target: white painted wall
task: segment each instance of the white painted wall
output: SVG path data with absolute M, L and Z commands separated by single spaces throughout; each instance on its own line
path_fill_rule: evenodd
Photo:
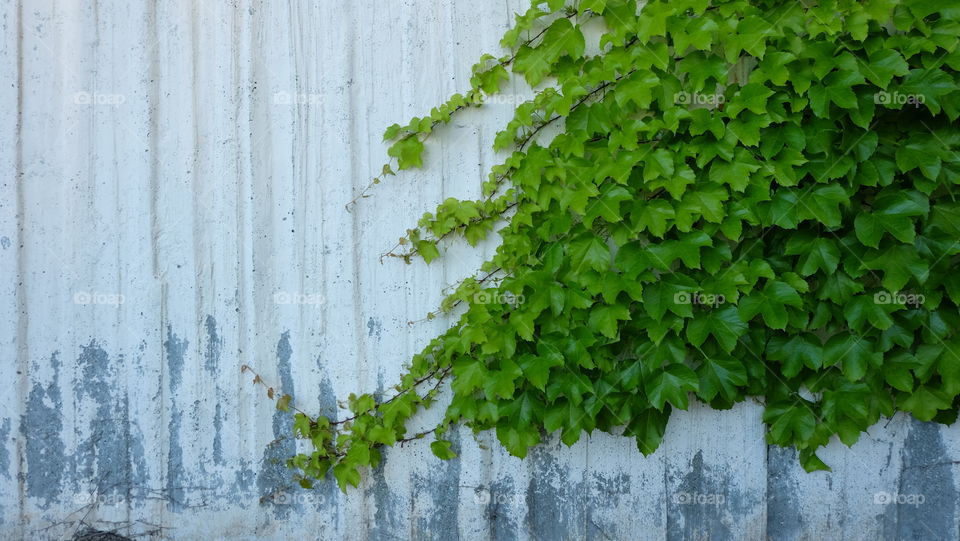
M 489 150 L 495 132 L 512 111 L 506 104 L 463 114 L 430 143 L 426 170 L 391 178 L 348 213 L 343 207 L 367 184 L 386 156 L 380 137 L 385 126 L 425 112 L 452 93 L 468 89 L 469 67 L 482 52 L 498 52 L 497 43 L 523 0 L 201 0 L 0 0 L 0 380 L 6 385 L 0 405 L 0 538 L 63 540 L 85 525 L 147 539 L 958 539 L 958 431 L 898 417 L 874 430 L 851 450 L 835 444 L 822 454 L 835 473 L 804 474 L 791 451 L 766 447 L 759 405 L 748 403 L 724 413 L 697 406 L 673 418 L 663 448 L 645 460 L 630 440 L 601 434 L 568 447 L 546 443 L 523 462 L 508 456 L 490 434 L 460 433 L 461 459 L 446 463 L 433 458 L 424 442 L 389 451 L 384 467 L 365 476 L 361 489 L 342 496 L 331 483 L 311 493 L 289 487 L 289 472 L 278 462 L 290 454 L 289 423 L 238 368 L 248 363 L 310 411 L 331 410 L 352 391 L 384 389 L 397 380 L 404 362 L 450 322 L 441 320 L 408 325 L 439 305 L 441 288 L 471 273 L 488 254 L 454 245 L 444 259 L 430 267 L 379 258 L 420 215 L 447 197 L 472 197 L 497 157 Z M 922 505 L 874 504 L 877 492 L 925 496 Z M 283 304 L 284 296 L 305 295 L 324 302 Z

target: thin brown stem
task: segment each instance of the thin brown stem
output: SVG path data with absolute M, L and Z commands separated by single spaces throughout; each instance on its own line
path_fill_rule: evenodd
M 341 420 L 329 423 L 332 426 L 340 425 L 353 420 L 362 415 L 378 409 L 380 407 L 390 403 L 410 391 L 414 389 L 420 384 L 434 377 L 439 373 L 440 375 L 438 379 L 441 381 L 449 372 L 451 368 L 449 366 L 443 369 L 438 367 L 422 377 L 414 381 L 411 387 L 398 391 L 395 395 L 384 401 L 375 404 L 374 407 Z

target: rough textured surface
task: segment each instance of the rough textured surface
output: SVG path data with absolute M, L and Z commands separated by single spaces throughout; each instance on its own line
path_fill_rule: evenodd
M 791 450 L 766 448 L 759 406 L 749 402 L 722 413 L 698 405 L 673 417 L 661 451 L 644 459 L 629 440 L 601 434 L 568 448 L 550 441 L 522 462 L 503 453 L 492 434 L 459 434 L 460 460 L 437 461 L 424 443 L 391 450 L 380 468 L 366 475 L 361 488 L 344 496 L 329 482 L 308 493 L 294 488 L 281 461 L 292 452 L 289 417 L 279 414 L 238 368 L 248 363 L 307 410 L 336 415 L 336 401 L 355 390 L 379 390 L 396 381 L 403 362 L 448 323 L 440 320 L 410 324 L 438 305 L 441 289 L 474 270 L 484 255 L 456 245 L 434 266 L 379 259 L 406 227 L 445 197 L 477 195 L 486 170 L 498 160 L 489 149 L 495 129 L 512 113 L 509 104 L 461 115 L 429 146 L 428 169 L 388 180 L 348 213 L 343 208 L 368 182 L 383 158 L 382 128 L 425 111 L 453 92 L 466 90 L 469 65 L 483 52 L 492 50 L 522 0 L 266 1 L 0 0 L 0 292 L 0 380 L 7 384 L 0 406 L 0 537 L 7 539 L 67 539 L 89 533 L 155 539 L 775 539 L 958 539 L 958 430 L 899 417 L 875 427 L 851 450 L 835 444 L 822 454 L 835 472 L 805 474 Z

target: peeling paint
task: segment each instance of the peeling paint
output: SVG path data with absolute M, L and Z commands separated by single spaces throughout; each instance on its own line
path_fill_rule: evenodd
M 206 334 L 206 342 L 204 354 L 204 368 L 214 378 L 218 377 L 223 344 L 223 340 L 218 331 L 217 322 L 213 316 L 208 314 L 204 320 L 204 327 Z M 224 464 L 223 453 L 223 413 L 222 405 L 219 401 L 216 405 L 213 418 L 214 434 L 212 450 L 214 464 L 220 465 Z M 219 385 L 216 386 L 219 391 Z
M 948 454 L 942 439 L 940 425 L 930 422 L 922 422 L 911 418 L 909 431 L 902 452 L 902 469 L 898 492 L 891 495 L 891 503 L 886 504 L 895 510 L 897 517 L 896 539 L 907 540 L 924 540 L 944 537 L 950 532 L 949 538 L 955 539 L 957 535 L 956 515 L 959 501 L 953 473 L 956 464 L 943 460 Z
M 128 440 L 129 447 L 127 453 L 131 461 L 131 477 L 130 484 L 127 488 L 128 495 L 137 490 L 143 490 L 150 486 L 150 479 L 145 448 L 144 446 L 143 435 L 136 423 L 131 423 L 129 432 L 130 436 Z M 125 405 L 126 411 L 129 411 L 129 395 L 125 395 Z
M 263 452 L 257 476 L 257 486 L 259 491 L 261 504 L 272 508 L 274 516 L 278 519 L 287 519 L 293 511 L 302 512 L 302 505 L 297 501 L 291 503 L 277 497 L 288 491 L 298 490 L 293 487 L 292 471 L 286 466 L 287 460 L 296 453 L 296 446 L 293 437 L 293 416 L 278 410 L 273 413 L 272 427 L 275 440 L 267 445 Z M 278 342 L 276 350 L 278 375 L 280 380 L 280 392 L 291 395 L 295 400 L 295 392 L 291 366 L 292 350 L 289 331 L 285 331 Z
M 520 525 L 513 520 L 511 507 L 518 505 L 518 498 L 522 493 L 516 487 L 512 477 L 504 476 L 491 483 L 487 493 L 480 493 L 487 500 L 485 513 L 492 541 L 515 541 L 520 539 Z
M 98 496 L 114 495 L 118 493 L 127 494 L 133 484 L 132 459 L 129 454 L 131 446 L 130 425 L 126 402 L 118 399 L 115 395 L 119 388 L 109 355 L 96 341 L 83 347 L 77 361 L 80 377 L 74 380 L 73 385 L 75 397 L 79 400 L 88 399 L 95 404 L 93 416 L 88 424 L 89 436 L 80 443 L 75 455 L 79 480 L 92 483 Z M 117 359 L 117 364 L 122 365 L 123 357 Z
M 681 481 L 667 500 L 667 540 L 733 539 L 738 537 L 738 532 L 731 529 L 734 517 L 745 517 L 750 515 L 753 503 L 749 497 L 738 490 L 739 483 L 728 477 L 729 473 L 715 471 L 704 463 L 703 450 L 698 450 L 690 462 L 684 467 L 668 471 L 668 475 Z
M 441 541 L 459 539 L 457 512 L 460 492 L 459 485 L 461 462 L 459 458 L 443 461 L 431 456 L 426 460 L 441 462 L 431 469 L 427 475 L 414 474 L 413 479 L 413 492 L 412 496 L 415 501 L 425 496 L 431 500 L 433 512 L 420 514 L 416 517 L 415 528 L 412 537 L 419 539 L 437 539 Z M 457 431 L 450 432 L 451 450 L 460 455 L 460 437 Z
M 68 470 L 68 462 L 61 434 L 63 428 L 62 415 L 63 404 L 58 380 L 60 365 L 59 352 L 55 352 L 49 360 L 55 374 L 53 380 L 45 387 L 38 382 L 33 385 L 26 404 L 26 412 L 21 419 L 20 433 L 26 438 L 25 458 L 26 462 L 25 482 L 27 495 L 42 501 L 42 506 L 47 507 L 59 498 L 61 493 L 63 476 Z
M 387 476 L 387 466 L 389 458 L 394 451 L 386 450 L 382 455 L 381 461 L 371 470 L 370 474 L 373 479 L 372 487 L 365 490 L 364 500 L 372 500 L 375 506 L 374 521 L 368 525 L 367 537 L 372 541 L 385 541 L 396 538 L 398 532 L 405 532 L 410 527 L 404 522 L 400 506 L 400 497 L 394 493 L 390 488 Z M 383 385 L 382 372 L 378 376 L 378 385 L 374 396 L 377 401 L 381 400 L 383 395 Z
M 189 343 L 186 339 L 181 339 L 173 332 L 172 327 L 168 325 L 167 330 L 167 338 L 164 342 L 164 348 L 166 355 L 167 366 L 170 378 L 170 391 L 175 392 L 179 389 L 183 376 L 186 354 Z
M 318 391 L 318 397 L 319 409 L 318 414 L 323 415 L 332 421 L 336 421 L 338 411 L 337 402 L 337 398 L 331 382 L 328 376 L 324 375 L 321 380 Z
M 383 330 L 382 322 L 372 317 L 367 320 L 368 337 L 374 337 L 380 340 L 382 333 L 382 328 Z
M 333 517 L 333 529 L 338 527 L 341 516 L 336 507 L 340 504 L 340 492 L 335 479 L 329 474 L 325 479 L 315 482 L 313 490 L 319 497 L 316 509 L 326 513 Z M 323 415 L 332 421 L 336 421 L 338 412 L 336 396 L 330 380 L 326 375 L 322 377 L 319 387 L 319 407 L 318 414 Z M 321 362 L 318 357 L 317 364 Z
M 802 511 L 797 493 L 798 489 L 797 483 L 793 476 L 796 472 L 798 454 L 796 450 L 774 445 L 767 445 L 767 467 L 768 471 L 767 482 L 767 531 L 777 539 L 786 541 L 803 538 L 804 524 Z
M 223 340 L 219 335 L 215 318 L 211 315 L 207 315 L 204 321 L 204 326 L 206 333 L 206 348 L 204 358 L 204 366 L 206 370 L 212 374 L 216 374 L 219 366 L 223 345 Z
M 527 526 L 530 532 L 535 532 L 538 539 L 551 539 L 582 538 L 586 536 L 586 509 L 587 493 L 583 481 L 572 481 L 577 475 L 567 467 L 561 465 L 555 454 L 559 444 L 553 446 L 545 445 L 531 449 L 529 459 L 536 475 L 531 476 L 526 492 Z
M 215 433 L 214 432 L 213 451 L 213 459 L 216 464 L 223 464 L 223 449 L 222 440 L 223 418 L 222 407 L 220 403 L 218 402 L 215 407 L 215 412 L 213 422 Z
M 0 424 L 0 472 L 7 480 L 11 479 L 10 470 L 10 466 L 11 466 L 9 453 L 7 448 L 7 444 L 10 439 L 11 427 L 11 422 L 10 418 L 3 418 L 2 424 Z
M 373 502 L 375 506 L 373 520 L 366 525 L 368 529 L 365 537 L 371 541 L 384 541 L 393 540 L 398 537 L 398 532 L 404 532 L 408 530 L 408 525 L 404 523 L 400 509 L 400 500 L 398 496 L 392 493 L 388 483 L 386 468 L 389 460 L 390 450 L 384 454 L 379 464 L 371 470 L 370 475 L 373 480 L 371 488 L 365 491 L 364 498 Z
M 251 492 L 256 481 L 256 473 L 251 466 L 250 462 L 246 460 L 241 460 L 234 475 L 233 490 L 239 499 L 239 494 L 247 494 Z
M 628 501 L 631 494 L 631 478 L 628 474 L 620 473 L 608 476 L 598 472 L 593 472 L 591 476 L 591 489 L 589 493 L 589 502 L 587 508 L 590 515 L 586 524 L 588 540 L 605 540 L 612 539 L 615 532 L 619 529 L 616 521 L 603 520 L 596 517 L 594 511 L 618 506 L 626 500 Z
M 183 509 L 186 505 L 187 475 L 184 463 L 184 455 L 181 440 L 182 413 L 179 408 L 174 407 L 171 411 L 169 425 L 169 447 L 167 459 L 166 478 L 166 494 L 171 510 L 176 511 Z
M 165 354 L 169 377 L 170 405 L 170 416 L 168 424 L 168 448 L 166 470 L 166 495 L 169 507 L 175 511 L 183 509 L 186 504 L 186 495 L 188 484 L 188 478 L 184 460 L 184 454 L 181 439 L 183 413 L 176 396 L 183 379 L 186 355 L 189 344 L 187 340 L 179 338 L 172 330 L 172 326 L 167 326 L 167 338 L 164 344 Z

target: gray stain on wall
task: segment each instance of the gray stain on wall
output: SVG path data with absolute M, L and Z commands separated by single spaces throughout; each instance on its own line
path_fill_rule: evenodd
M 796 450 L 768 444 L 767 467 L 768 471 L 767 484 L 767 530 L 769 534 L 779 540 L 787 541 L 801 538 L 804 530 L 804 523 L 798 495 L 798 485 L 794 476 L 803 472 L 798 470 L 798 454 Z
M 601 541 L 619 537 L 617 532 L 623 525 L 615 521 L 604 521 L 594 515 L 593 511 L 602 509 L 619 508 L 627 500 L 631 492 L 631 478 L 628 474 L 620 473 L 608 476 L 595 472 L 591 476 L 592 480 L 590 489 L 588 509 L 590 513 L 589 520 L 586 526 L 588 535 L 585 539 Z
M 511 477 L 503 477 L 492 482 L 488 491 L 479 491 L 475 493 L 481 503 L 486 506 L 485 515 L 488 520 L 492 541 L 516 541 L 519 537 L 519 524 L 512 518 L 514 514 L 511 508 L 521 504 L 520 496 Z
M 318 497 L 317 511 L 322 511 L 334 517 L 332 528 L 336 531 L 341 513 L 336 512 L 340 494 L 337 484 L 334 478 L 328 475 L 324 480 L 314 483 L 314 491 Z M 323 415 L 332 421 L 337 421 L 337 403 L 336 396 L 329 378 L 325 375 L 320 382 L 318 399 L 319 405 L 319 415 Z M 317 362 L 318 366 L 322 366 L 320 358 Z
M 451 540 L 459 538 L 457 515 L 459 499 L 459 486 L 461 462 L 459 458 L 442 461 L 431 454 L 425 459 L 432 462 L 428 475 L 414 474 L 413 479 L 414 484 L 412 497 L 415 501 L 425 497 L 430 499 L 432 512 L 419 514 L 416 518 L 416 529 L 413 537 L 424 539 Z M 459 431 L 450 431 L 449 439 L 452 443 L 451 448 L 455 453 L 460 454 Z
M 277 519 L 287 519 L 292 511 L 302 512 L 302 506 L 298 503 L 291 504 L 279 499 L 278 495 L 288 491 L 300 490 L 292 486 L 293 482 L 291 471 L 286 467 L 286 461 L 296 453 L 296 447 L 293 438 L 293 415 L 278 410 L 273 413 L 272 427 L 275 440 L 266 446 L 263 453 L 257 478 L 257 484 L 262 504 L 272 506 L 274 515 Z M 280 388 L 275 391 L 279 394 L 288 394 L 295 399 L 291 361 L 293 353 L 290 341 L 290 331 L 285 331 L 278 342 L 276 350 L 277 360 L 277 368 L 280 380 Z
M 957 534 L 956 516 L 958 501 L 958 494 L 955 486 L 953 471 L 956 465 L 945 459 L 948 454 L 941 437 L 941 424 L 921 422 L 911 417 L 909 431 L 902 452 L 902 471 L 897 495 L 892 493 L 890 506 L 894 506 L 897 514 L 897 526 L 896 539 L 911 540 L 922 540 L 940 538 L 951 531 L 950 540 Z
M 59 352 L 49 358 L 50 382 L 34 381 L 18 428 L 25 440 L 25 489 L 45 509 L 71 496 L 65 489 L 94 490 L 101 496 L 148 485 L 142 437 L 129 417 L 128 395 L 122 390 L 124 355 L 110 356 L 95 340 L 81 348 L 68 397 L 76 401 L 66 406 L 84 414 L 74 455 L 65 452 L 61 364 Z M 593 473 L 588 487 L 576 478 L 577 471 L 558 462 L 555 445 L 531 450 L 530 467 L 535 472 L 525 490 L 516 491 L 509 476 L 495 480 L 489 488 L 497 497 L 485 505 L 491 539 L 511 540 L 527 536 L 537 539 L 572 538 L 600 539 L 617 538 L 617 524 L 592 521 L 588 511 L 600 505 L 619 505 L 632 486 L 628 475 L 609 477 Z M 939 425 L 908 418 L 909 431 L 901 453 L 902 473 L 894 497 L 922 496 L 924 502 L 893 504 L 877 509 L 886 534 L 891 539 L 929 539 L 933 532 L 954 531 L 958 494 L 954 484 L 954 467 Z M 366 496 L 377 508 L 369 539 L 403 538 L 409 530 L 419 538 L 454 539 L 459 536 L 458 498 L 461 462 L 458 458 L 412 476 L 412 509 L 401 506 L 402 499 L 389 484 L 385 461 L 372 472 L 372 482 Z M 722 494 L 726 500 L 720 505 L 681 505 L 667 501 L 668 539 L 707 537 L 712 539 L 733 538 L 732 523 L 754 513 L 760 495 L 742 495 L 726 488 L 739 485 L 705 465 L 702 450 L 688 463 L 669 471 L 678 492 L 701 495 Z M 188 495 L 190 471 L 183 461 L 182 422 L 188 418 L 177 399 L 182 384 L 196 375 L 188 372 L 189 343 L 168 328 L 163 350 L 169 375 L 169 449 L 167 457 L 166 490 L 171 509 L 181 511 Z M 799 474 L 795 450 L 770 446 L 766 466 L 768 471 L 766 532 L 772 539 L 808 539 L 795 478 Z M 284 462 L 294 452 L 291 415 L 277 411 L 273 418 L 273 434 L 279 441 L 266 447 L 261 464 L 238 463 L 231 503 L 238 503 L 256 487 L 263 496 L 279 489 L 299 493 Z M 294 361 L 289 331 L 277 343 L 277 364 L 282 391 L 293 394 Z M 343 502 L 332 478 L 317 484 L 318 510 L 340 519 L 338 511 Z M 336 419 L 336 399 L 330 380 L 324 376 L 318 391 L 320 413 Z M 272 513 L 280 520 L 304 511 L 302 504 L 273 505 Z M 10 459 L 5 448 L 0 446 L 0 471 L 9 479 Z M 0 420 L 0 442 L 10 438 L 11 419 Z M 520 516 L 526 515 L 523 530 L 515 523 L 517 496 L 523 498 Z M 218 402 L 215 423 L 223 416 Z M 214 456 L 223 456 L 215 443 Z M 335 521 L 330 531 L 341 531 Z
M 364 496 L 365 500 L 372 499 L 376 507 L 375 518 L 369 529 L 369 538 L 373 541 L 387 541 L 396 537 L 396 532 L 404 532 L 407 528 L 405 518 L 401 512 L 399 498 L 391 491 L 386 479 L 386 469 L 390 454 L 399 450 L 387 450 L 382 451 L 382 458 L 379 464 L 370 471 L 373 478 L 372 487 L 366 490 Z M 373 395 L 378 402 L 383 399 L 383 385 L 382 374 L 378 374 L 378 389 Z
M 673 479 L 679 479 L 676 489 L 667 495 L 667 540 L 708 539 L 734 539 L 742 536 L 746 533 L 736 528 L 731 528 L 736 521 L 747 520 L 756 515 L 754 508 L 762 498 L 762 494 L 745 495 L 735 489 L 739 484 L 728 478 L 726 472 L 714 470 L 704 463 L 703 450 L 698 450 L 690 462 L 682 467 L 672 469 L 667 473 Z
M 542 446 L 532 448 L 528 458 L 531 462 L 531 468 L 538 474 L 531 476 L 526 492 L 527 524 L 529 531 L 536 533 L 535 539 L 545 539 L 584 538 L 586 534 L 586 512 L 587 494 L 583 481 L 576 479 L 576 474 L 560 463 L 556 455 L 560 445 L 558 441 L 551 445 L 546 442 Z
M 223 341 L 218 332 L 216 319 L 211 315 L 206 315 L 204 322 L 204 326 L 206 334 L 206 345 L 204 357 L 204 366 L 207 371 L 216 376 L 220 360 L 223 345 Z
M 116 373 L 108 354 L 96 341 L 83 347 L 77 359 L 78 377 L 73 380 L 73 388 L 76 401 L 88 400 L 93 402 L 93 416 L 84 428 L 89 436 L 79 444 L 75 455 L 78 479 L 82 483 L 92 483 L 98 496 L 114 495 L 120 492 L 129 497 L 129 489 L 133 485 L 132 458 L 128 455 L 131 445 L 130 422 L 125 400 L 120 400 L 114 395 L 118 388 Z M 123 358 L 119 357 L 116 364 L 122 366 Z
M 168 425 L 168 431 L 169 445 L 167 457 L 166 480 L 166 496 L 169 501 L 169 505 L 172 510 L 179 510 L 186 504 L 185 498 L 188 482 L 188 478 L 184 462 L 181 435 L 183 412 L 177 401 L 177 394 L 182 381 L 185 362 L 189 341 L 180 338 L 173 332 L 172 327 L 167 326 L 167 337 L 164 343 L 165 356 L 169 375 L 170 406 L 170 417 Z
M 214 463 L 218 465 L 224 464 L 223 455 L 222 439 L 223 419 L 222 405 L 218 402 L 215 407 L 215 412 L 213 421 L 214 427 L 213 455 Z
M 63 406 L 59 382 L 60 360 L 58 351 L 49 358 L 54 374 L 53 380 L 45 387 L 39 382 L 34 382 L 27 401 L 25 414 L 21 417 L 20 432 L 26 440 L 25 458 L 26 462 L 25 482 L 27 496 L 41 500 L 41 507 L 46 508 L 57 500 L 60 495 L 63 476 L 68 470 L 68 463 L 61 434 L 63 426 L 61 413 Z
M 167 326 L 167 336 L 164 342 L 164 348 L 166 356 L 168 371 L 170 378 L 170 391 L 175 392 L 179 387 L 182 381 L 186 354 L 189 343 L 187 340 L 179 338 L 173 331 L 171 326 Z
M 375 337 L 380 340 L 382 333 L 382 323 L 377 319 L 370 317 L 367 322 L 368 334 L 369 337 Z
M 217 321 L 213 316 L 208 314 L 204 320 L 205 338 L 204 361 L 204 367 L 217 390 L 214 396 L 221 397 L 220 388 L 218 381 L 220 376 L 219 369 L 223 346 L 223 340 L 218 331 Z M 224 464 L 222 437 L 224 411 L 221 402 L 216 402 L 213 420 L 214 432 L 213 447 L 212 451 L 214 464 L 220 465 Z
M 404 532 L 407 528 L 399 508 L 399 498 L 391 492 L 386 479 L 386 469 L 390 452 L 383 452 L 383 458 L 377 466 L 371 470 L 370 474 L 373 479 L 372 487 L 365 491 L 364 498 L 374 502 L 376 510 L 374 516 L 374 520 L 369 523 L 368 539 L 372 541 L 384 541 L 396 539 L 398 532 Z
M 4 418 L 2 424 L 0 424 L 0 473 L 9 480 L 11 478 L 10 471 L 10 458 L 7 446 L 9 439 L 10 441 L 11 426 L 11 422 L 10 418 Z

